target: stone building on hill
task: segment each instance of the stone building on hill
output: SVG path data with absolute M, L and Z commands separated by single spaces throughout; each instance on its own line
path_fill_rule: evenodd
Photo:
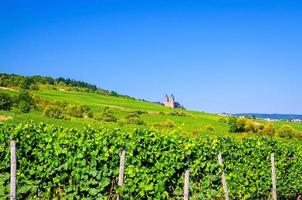
M 172 95 L 169 97 L 167 94 L 165 97 L 164 105 L 165 107 L 176 108 L 180 108 L 184 109 L 184 107 L 179 103 L 175 101 L 175 97 Z
M 167 96 L 166 94 L 164 103 L 165 107 L 175 108 L 175 99 L 173 95 L 171 95 L 170 99 L 168 95 Z

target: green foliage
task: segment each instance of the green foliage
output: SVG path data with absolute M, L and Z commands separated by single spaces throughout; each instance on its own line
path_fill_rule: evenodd
M 258 123 L 257 123 L 250 119 L 247 119 L 245 122 L 244 131 L 247 132 L 256 133 L 261 129 L 263 129 L 263 125 L 261 125 Z
M 262 133 L 266 135 L 273 136 L 275 132 L 275 129 L 271 123 L 269 123 L 265 125 L 263 131 L 262 129 Z
M 227 123 L 228 122 L 226 118 L 224 117 L 222 117 L 217 120 L 221 123 Z
M 103 113 L 102 112 L 101 116 L 98 117 L 98 116 L 94 118 L 97 120 L 105 122 L 114 122 L 114 123 L 118 121 L 118 120 L 113 114 L 113 112 L 111 108 L 109 107 L 105 107 Z
M 138 115 L 147 114 L 147 112 L 145 111 L 138 110 L 131 112 L 134 113 Z
M 82 106 L 78 105 L 68 105 L 66 109 L 66 111 L 69 115 L 73 117 L 82 118 L 83 116 L 83 110 Z
M 37 84 L 33 78 L 27 77 L 28 78 L 24 78 L 22 83 L 21 85 L 21 89 L 24 90 L 38 90 L 39 88 Z
M 82 114 L 84 118 L 93 118 L 93 113 L 90 107 L 88 106 L 82 106 L 82 108 L 83 114 Z
M 48 117 L 60 119 L 67 119 L 69 118 L 64 116 L 64 112 L 63 108 L 58 106 L 59 105 L 49 105 L 47 106 L 46 106 L 43 112 L 43 115 Z
M 229 117 L 228 121 L 229 127 L 229 132 L 234 133 L 238 132 L 237 123 L 237 118 L 235 117 Z
M 96 120 L 107 122 L 117 122 L 117 118 L 111 113 L 113 112 L 103 112 L 100 117 L 95 117 Z
M 178 199 L 183 194 L 183 175 L 185 170 L 190 164 L 190 197 L 197 199 L 223 199 L 223 195 L 220 176 L 222 169 L 225 173 L 231 199 L 269 199 L 271 195 L 271 171 L 270 154 L 275 153 L 277 180 L 277 191 L 280 199 L 296 199 L 302 190 L 302 149 L 301 145 L 289 142 L 279 141 L 269 137 L 253 138 L 246 138 L 240 141 L 229 138 L 190 138 L 173 135 L 165 135 L 145 130 L 137 130 L 133 132 L 122 132 L 116 129 L 94 129 L 87 127 L 81 130 L 59 128 L 42 124 L 27 123 L 16 126 L 10 126 L 0 123 L 0 169 L 0 198 L 6 199 L 4 195 L 9 194 L 9 181 L 10 161 L 9 142 L 13 139 L 17 141 L 17 153 L 18 165 L 17 172 L 18 188 L 17 199 L 105 199 L 116 198 L 116 194 L 122 194 L 124 199 Z M 125 177 L 122 189 L 117 186 L 120 153 L 124 148 L 126 152 Z M 217 156 L 220 150 L 223 154 L 223 167 L 218 165 Z M 38 191 L 42 194 L 38 198 Z
M 80 105 L 76 105 L 68 104 L 67 102 L 63 101 L 56 101 L 54 102 L 45 100 L 35 96 L 34 101 L 35 103 L 38 108 L 43 111 L 43 115 L 48 117 L 60 119 L 64 119 L 68 120 L 72 117 L 81 118 L 93 118 L 93 113 L 90 108 L 91 107 Z
M 0 110 L 10 110 L 12 106 L 14 101 L 12 97 L 6 94 L 1 94 L 0 92 Z
M 174 111 L 169 112 L 168 114 L 174 116 L 185 116 L 187 115 L 183 112 L 174 110 Z
M 57 89 L 63 89 L 67 91 L 89 92 L 104 95 L 109 95 L 119 97 L 123 97 L 131 99 L 135 99 L 134 98 L 126 95 L 121 95 L 114 91 L 110 91 L 99 88 L 95 85 L 91 84 L 81 81 L 73 80 L 74 79 L 64 78 L 60 77 L 56 79 L 55 78 L 40 76 L 24 76 L 13 74 L 0 73 L 0 86 L 18 88 L 29 90 L 38 90 L 40 85 L 44 85 L 51 86 L 48 88 Z
M 125 117 L 125 119 L 126 123 L 130 124 L 143 125 L 146 123 L 140 118 L 139 114 L 135 113 L 131 113 L 129 114 Z
M 210 131 L 211 132 L 215 130 L 213 126 L 211 125 L 206 125 L 205 129 L 206 131 Z
M 297 131 L 292 127 L 289 125 L 282 125 L 277 131 L 277 135 L 282 138 L 290 138 L 294 137 Z
M 242 118 L 230 117 L 229 120 L 229 132 L 238 133 L 247 132 L 252 133 L 256 133 L 261 132 L 264 127 L 263 125 L 248 118 Z
M 34 107 L 33 100 L 33 99 L 28 90 L 20 90 L 20 92 L 17 98 L 17 102 L 18 106 L 22 112 L 27 113 Z
M 160 122 L 160 126 L 162 127 L 169 128 L 174 128 L 175 126 L 175 122 L 173 120 L 167 119 L 167 120 Z

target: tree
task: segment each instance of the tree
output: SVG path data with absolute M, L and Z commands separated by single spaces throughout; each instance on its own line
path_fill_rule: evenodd
M 237 131 L 237 118 L 235 117 L 230 117 L 228 121 L 229 127 L 229 132 L 234 133 L 238 132 Z
M 21 90 L 17 99 L 17 102 L 18 106 L 21 110 L 21 111 L 25 113 L 29 112 L 33 105 L 33 100 L 31 96 L 28 91 L 29 90 Z
M 12 106 L 13 102 L 13 100 L 9 95 L 5 94 L 0 94 L 0 110 L 10 110 Z
M 21 86 L 21 89 L 25 90 L 29 90 L 30 89 L 31 85 L 35 83 L 33 79 L 31 78 L 25 78 Z

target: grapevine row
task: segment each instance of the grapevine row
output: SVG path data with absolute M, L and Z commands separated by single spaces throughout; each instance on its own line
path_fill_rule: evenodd
M 275 154 L 278 197 L 282 199 L 296 199 L 302 192 L 302 149 L 300 144 L 277 140 L 266 137 L 255 137 L 238 140 L 230 138 L 193 138 L 176 135 L 166 135 L 146 130 L 136 130 L 132 132 L 124 132 L 117 129 L 107 129 L 86 127 L 81 130 L 60 128 L 43 124 L 25 123 L 17 126 L 0 124 L 0 194 L 0 198 L 7 198 L 9 193 L 10 161 L 9 142 L 14 139 L 17 143 L 17 199 L 26 199 L 40 198 L 49 199 L 110 199 L 120 195 L 125 199 L 183 199 L 184 173 L 190 166 L 190 199 L 220 199 L 224 198 L 221 182 L 221 172 L 224 170 L 230 199 L 270 199 L 272 194 L 271 167 L 271 153 Z M 122 149 L 126 150 L 126 162 L 123 187 L 118 187 L 120 155 Z M 219 165 L 217 157 L 220 150 L 223 155 L 223 166 Z

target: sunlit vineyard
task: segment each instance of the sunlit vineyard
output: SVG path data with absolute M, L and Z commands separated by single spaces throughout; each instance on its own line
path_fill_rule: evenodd
M 181 199 L 183 194 L 184 171 L 190 167 L 190 199 L 223 199 L 223 193 L 220 175 L 223 169 L 225 173 L 228 186 L 230 199 L 268 199 L 272 196 L 271 187 L 271 171 L 270 154 L 275 152 L 278 197 L 282 199 L 296 199 L 302 192 L 302 146 L 288 141 L 278 141 L 272 138 L 264 137 L 247 138 L 240 140 L 229 138 L 213 138 L 185 137 L 174 135 L 166 135 L 146 130 L 137 130 L 130 132 L 124 132 L 117 129 L 97 129 L 87 127 L 83 129 L 65 129 L 43 124 L 27 123 L 15 126 L 11 125 L 0 124 L 0 191 L 1 199 L 9 197 L 10 160 L 9 145 L 10 140 L 16 140 L 17 146 L 17 199 L 31 199 L 35 198 L 50 199 L 102 199 L 115 198 L 118 193 L 125 199 Z M 121 188 L 117 186 L 120 154 L 124 148 L 126 152 L 126 158 L 124 184 Z M 224 167 L 219 166 L 217 156 L 219 151 L 222 152 Z

